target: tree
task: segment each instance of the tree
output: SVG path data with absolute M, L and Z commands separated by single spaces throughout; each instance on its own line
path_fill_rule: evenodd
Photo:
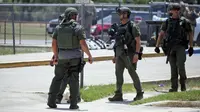
M 200 4 L 200 0 L 197 0 L 197 4 Z

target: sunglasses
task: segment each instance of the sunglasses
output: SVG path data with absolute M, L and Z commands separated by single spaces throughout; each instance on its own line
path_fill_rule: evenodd
M 119 12 L 118 15 L 128 14 L 127 13 L 127 12 Z

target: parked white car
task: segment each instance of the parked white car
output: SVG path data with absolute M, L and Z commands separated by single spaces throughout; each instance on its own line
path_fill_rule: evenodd
M 194 41 L 199 47 L 200 45 L 200 18 L 199 16 L 196 20 L 197 24 L 194 31 Z

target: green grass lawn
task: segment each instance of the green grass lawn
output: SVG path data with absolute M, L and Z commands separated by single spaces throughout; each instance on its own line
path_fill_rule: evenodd
M 142 104 L 152 102 L 163 101 L 167 100 L 182 101 L 200 101 L 200 90 L 192 90 L 190 91 L 183 92 L 179 92 L 171 93 L 163 94 L 156 96 L 148 98 L 133 102 L 130 104 L 135 105 Z
M 24 34 L 44 34 L 46 30 L 46 27 L 44 23 L 20 23 L 22 24 L 18 23 L 13 24 L 15 25 L 15 33 L 19 33 L 20 31 L 20 26 L 21 28 L 21 33 Z M 7 22 L 6 25 L 6 32 L 8 33 L 12 33 L 12 24 L 11 22 Z M 5 28 L 4 23 L 5 22 L 2 22 L 0 23 L 1 27 L 1 33 L 3 33 Z
M 109 84 L 111 85 L 103 85 L 91 86 L 85 87 L 82 89 L 81 90 L 81 96 L 84 101 L 88 102 L 100 99 L 114 94 L 115 86 L 114 84 Z M 155 91 L 152 89 L 154 88 L 168 90 L 170 87 L 170 82 L 168 81 L 160 81 L 156 82 L 146 82 L 142 83 L 143 88 L 145 92 Z M 196 89 L 200 89 L 200 77 L 198 78 L 196 78 L 188 79 L 187 85 L 187 89 L 191 90 Z M 135 92 L 135 90 L 132 84 L 124 84 L 123 87 L 123 91 L 124 93 L 131 92 Z M 169 96 L 172 95 L 172 97 L 173 99 L 173 95 L 175 98 L 176 96 L 172 94 L 174 93 L 171 94 L 170 92 Z M 165 85 L 163 87 L 159 87 L 160 83 L 161 84 Z M 185 93 L 177 93 L 180 94 L 186 95 Z M 157 96 L 159 97 L 154 100 L 157 100 L 161 97 Z M 151 99 L 147 101 L 153 101 L 153 99 Z M 178 97 L 181 98 L 188 98 L 186 97 Z M 168 96 L 164 97 L 167 98 L 168 98 Z M 193 93 L 196 94 L 196 93 L 197 92 Z M 140 103 L 139 101 L 138 104 Z M 193 98 L 195 98 L 194 96 Z M 200 99 L 200 96 L 199 97 Z
M 15 35 L 16 39 L 19 39 L 20 37 L 20 33 L 21 35 L 21 39 L 38 40 L 42 40 L 46 38 L 47 36 L 47 39 L 51 39 L 47 33 L 46 32 L 46 27 L 45 23 L 21 23 L 21 26 L 19 23 L 15 23 Z M 0 22 L 0 39 L 4 39 L 4 33 L 6 30 L 6 39 L 12 39 L 12 25 L 9 21 L 9 23 L 6 23 L 6 27 L 5 28 L 4 22 Z M 21 31 L 20 29 L 21 27 Z
M 16 54 L 23 53 L 28 53 L 43 52 L 50 52 L 51 50 L 51 48 L 36 48 L 22 47 L 16 47 Z M 0 47 L 0 55 L 4 55 L 13 54 L 13 48 L 11 47 Z

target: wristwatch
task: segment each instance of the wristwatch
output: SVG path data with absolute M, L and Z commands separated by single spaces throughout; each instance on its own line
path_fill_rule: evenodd
M 136 52 L 134 53 L 138 55 L 139 53 L 140 52 Z

